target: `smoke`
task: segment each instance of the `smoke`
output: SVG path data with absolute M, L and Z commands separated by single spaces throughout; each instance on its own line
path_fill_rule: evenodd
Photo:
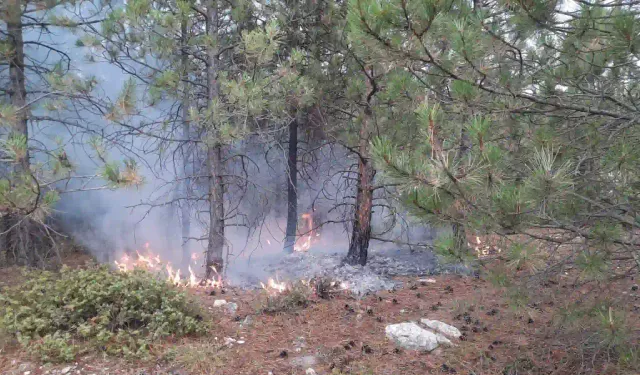
M 98 178 L 77 178 L 65 182 L 61 189 L 74 192 L 64 193 L 56 209 L 56 215 L 67 233 L 86 248 L 101 262 L 112 263 L 124 254 L 149 249 L 166 261 L 180 265 L 182 247 L 180 204 L 188 204 L 192 223 L 189 244 L 194 257 L 201 260 L 207 244 L 206 179 L 195 179 L 189 200 L 179 200 L 179 145 L 132 133 L 108 122 L 95 111 L 74 108 L 73 115 L 82 120 L 83 132 L 70 132 L 67 126 L 42 123 L 31 131 L 37 141 L 50 146 L 62 144 L 74 166 L 76 176 L 94 176 L 101 163 L 94 150 L 87 146 L 92 137 L 99 136 L 105 143 L 107 160 L 118 161 L 128 158 L 137 159 L 145 183 L 139 186 L 115 189 L 105 188 L 105 181 Z M 266 264 L 276 262 L 285 255 L 282 249 L 286 223 L 286 147 L 276 142 L 264 144 L 258 139 L 248 139 L 228 147 L 226 157 L 243 154 L 243 158 L 231 158 L 224 173 L 238 177 L 229 180 L 226 193 L 227 218 L 226 239 L 227 276 L 233 283 L 270 277 L 263 269 Z M 355 193 L 354 167 L 356 160 L 347 150 L 325 141 L 308 138 L 301 142 L 301 175 L 298 186 L 298 212 L 312 214 L 314 228 L 311 251 L 315 254 L 346 254 Z M 25 35 L 25 39 L 54 44 L 71 57 L 75 65 L 71 72 L 81 77 L 96 76 L 99 82 L 98 95 L 115 102 L 129 76 L 110 63 L 87 61 L 87 47 L 76 47 L 78 36 L 67 30 L 53 27 L 53 34 L 45 41 L 40 34 Z M 410 224 L 405 216 L 395 214 L 396 204 L 381 191 L 375 197 L 382 203 L 374 208 L 374 231 L 387 238 L 409 242 L 429 239 L 431 230 Z M 164 121 L 175 108 L 173 102 L 164 102 L 146 109 L 133 121 L 151 123 Z M 399 247 L 396 243 L 373 241 L 371 247 L 373 251 Z M 204 165 L 204 157 L 198 152 L 194 152 L 194 172 Z M 35 48 L 28 51 L 34 58 L 46 59 L 46 51 Z M 137 90 L 142 99 L 145 95 L 144 86 L 140 85 Z M 197 273 L 205 274 L 200 262 Z

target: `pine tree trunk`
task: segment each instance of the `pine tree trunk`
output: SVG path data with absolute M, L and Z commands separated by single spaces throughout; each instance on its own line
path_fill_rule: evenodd
M 298 214 L 297 205 L 298 201 L 297 178 L 298 171 L 297 166 L 298 132 L 298 128 L 300 124 L 301 108 L 295 109 L 295 119 L 289 123 L 288 132 L 289 136 L 287 166 L 287 221 L 284 245 L 283 249 L 285 253 L 293 253 L 295 249 L 295 244 L 297 237 Z M 292 11 L 291 26 L 292 33 L 289 34 L 288 47 L 293 51 L 300 45 L 300 41 L 298 33 L 300 16 L 299 17 L 301 3 L 296 1 L 286 1 L 285 3 L 288 9 Z
M 452 233 L 454 241 L 455 251 L 462 253 L 466 252 L 467 248 L 467 239 L 465 226 L 460 222 L 452 222 Z M 460 139 L 459 148 L 456 157 L 459 160 L 466 156 L 468 154 L 470 141 L 466 130 L 463 126 L 460 132 Z M 458 214 L 460 221 L 464 216 L 464 212 L 461 210 Z
M 183 268 L 187 267 L 191 260 L 190 239 L 191 220 L 190 213 L 191 215 L 188 199 L 187 199 L 190 193 L 191 185 L 189 165 L 190 157 L 190 145 L 186 144 L 184 147 L 183 156 L 183 163 L 182 167 L 183 171 L 183 180 L 181 184 L 181 194 L 182 202 L 180 202 L 181 230 L 181 238 L 182 260 L 181 260 Z M 183 134 L 189 134 L 189 124 L 184 122 L 183 123 Z
M 467 242 L 465 226 L 463 224 L 454 222 L 452 225 L 452 233 L 454 241 L 454 246 L 457 251 L 464 251 L 468 247 Z
M 9 56 L 10 96 L 12 105 L 16 110 L 16 120 L 9 136 L 23 136 L 28 142 L 29 138 L 28 127 L 28 118 L 25 79 L 24 46 L 22 24 L 21 20 L 22 12 L 20 0 L 8 0 L 7 8 L 7 41 L 12 52 Z M 4 222 L 8 226 L 0 229 L 4 232 L 13 227 L 12 233 L 7 233 L 3 241 L 8 248 L 12 248 L 18 263 L 35 266 L 35 250 L 30 245 L 30 223 L 28 218 L 24 219 L 10 214 Z M 18 175 L 25 173 L 30 174 L 30 159 L 27 144 L 25 152 L 13 169 Z
M 191 155 L 191 146 L 190 142 L 185 141 L 182 147 L 182 167 L 181 196 L 182 202 L 180 202 L 181 218 L 181 241 L 182 257 L 181 261 L 182 267 L 185 271 L 191 261 L 190 240 L 190 235 L 191 221 L 189 204 L 187 199 L 190 193 L 191 185 L 191 173 L 190 169 Z M 189 77 L 189 58 L 187 50 L 188 34 L 188 20 L 185 16 L 181 22 L 181 28 L 182 44 L 181 42 L 182 54 L 181 63 L 183 71 L 183 89 L 181 105 L 182 109 L 182 137 L 186 140 L 190 140 L 190 129 L 189 110 L 190 106 L 189 93 L 189 86 L 187 82 Z
M 298 215 L 297 210 L 297 159 L 298 137 L 298 116 L 294 120 L 290 122 L 288 131 L 289 133 L 288 156 L 287 171 L 287 218 L 286 235 L 284 243 L 284 251 L 291 254 L 294 250 L 297 232 Z
M 345 260 L 348 264 L 354 265 L 358 264 L 365 265 L 368 257 L 368 250 L 371 234 L 371 223 L 373 200 L 373 180 L 375 172 L 371 164 L 369 157 L 369 149 L 371 113 L 369 105 L 365 108 L 360 130 L 358 151 L 359 153 L 357 190 L 355 212 L 351 239 L 347 256 Z
M 207 146 L 207 163 L 209 171 L 209 197 L 210 223 L 208 238 L 208 245 L 205 264 L 207 278 L 212 277 L 215 272 L 222 273 L 224 264 L 223 258 L 224 242 L 224 189 L 222 177 L 223 164 L 222 157 L 222 146 L 219 142 L 216 128 L 211 130 L 214 134 L 213 139 L 215 143 Z M 217 78 L 218 68 L 217 31 L 218 15 L 217 4 L 216 0 L 210 0 L 208 4 L 207 14 L 208 18 L 208 33 L 212 41 L 207 49 L 208 61 L 208 99 L 211 104 L 218 96 L 218 87 Z
M 22 12 L 20 0 L 8 0 L 8 10 L 7 29 L 9 48 L 13 53 L 9 55 L 10 95 L 11 99 L 11 103 L 17 111 L 17 118 L 13 130 L 13 134 L 22 135 L 28 140 L 25 75 L 24 52 L 23 32 L 22 28 L 21 17 Z M 29 154 L 27 149 L 24 156 L 19 162 L 19 166 L 18 171 L 23 172 L 29 171 Z
M 224 220 L 223 185 L 221 173 L 222 169 L 222 149 L 220 145 L 208 146 L 209 187 L 209 192 L 210 226 L 208 240 L 209 239 L 206 257 L 206 273 L 207 277 L 211 277 L 215 273 L 222 273 L 224 264 L 223 258 L 224 240 Z M 214 267 L 215 271 L 211 268 Z

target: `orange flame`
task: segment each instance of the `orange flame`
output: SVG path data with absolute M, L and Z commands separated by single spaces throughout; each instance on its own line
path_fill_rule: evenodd
M 125 253 L 119 261 L 114 262 L 118 271 L 123 272 L 128 272 L 138 268 L 148 270 L 161 271 L 163 262 L 160 256 L 149 251 L 150 244 L 145 242 L 146 254 L 142 254 L 138 251 L 136 251 L 137 258 L 135 260 Z M 218 273 L 216 269 L 212 267 L 217 276 L 200 282 L 190 265 L 188 266 L 189 276 L 187 280 L 182 280 L 180 269 L 174 270 L 170 262 L 166 262 L 165 267 L 168 282 L 173 285 L 183 287 L 211 287 L 218 288 L 223 286 L 222 276 Z M 198 256 L 194 253 L 191 257 L 195 262 Z
M 189 277 L 189 285 L 190 287 L 194 287 L 198 286 L 198 283 L 197 278 L 194 273 L 190 265 L 189 264 L 188 268 L 190 276 Z
M 294 251 L 299 252 L 305 252 L 309 250 L 311 246 L 311 240 L 314 235 L 313 226 L 313 219 L 310 213 L 306 213 L 301 216 L 306 222 L 305 229 L 307 229 L 307 235 L 304 236 L 304 240 L 299 239 L 294 246 Z M 319 233 L 315 235 L 319 237 Z M 302 243 L 298 243 L 301 240 L 302 240 Z
M 276 277 L 275 281 L 273 278 L 269 278 L 266 285 L 264 283 L 260 282 L 261 285 L 264 290 L 271 294 L 278 294 L 283 292 L 287 290 L 288 288 L 287 284 L 284 282 L 279 282 Z

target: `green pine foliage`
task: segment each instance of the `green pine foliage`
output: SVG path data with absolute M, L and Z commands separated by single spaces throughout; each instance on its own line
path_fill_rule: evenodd
M 637 52 L 640 35 L 640 18 L 634 5 L 596 2 L 571 3 L 536 0 L 524 2 L 505 1 L 485 2 L 448 0 L 406 1 L 350 0 L 348 16 L 349 34 L 360 60 L 380 74 L 381 91 L 403 86 L 408 99 L 379 109 L 378 118 L 391 119 L 398 126 L 413 126 L 420 130 L 420 138 L 392 139 L 384 132 L 372 141 L 372 157 L 382 180 L 396 186 L 399 198 L 410 212 L 425 222 L 439 227 L 464 226 L 468 237 L 463 242 L 445 233 L 433 246 L 447 260 L 462 261 L 474 259 L 474 244 L 459 246 L 475 235 L 501 237 L 500 266 L 490 267 L 490 278 L 497 285 L 508 289 L 516 307 L 531 297 L 531 286 L 559 275 L 569 275 L 574 287 L 588 283 L 599 287 L 637 273 L 640 266 L 640 244 L 637 239 L 640 205 L 636 195 L 640 180 L 638 172 L 638 115 Z M 625 349 L 613 343 L 622 359 Z M 391 117 L 401 107 L 404 117 Z M 397 71 L 406 72 L 401 80 Z
M 408 96 L 427 96 L 424 100 L 411 103 L 423 136 L 422 144 L 391 142 L 383 137 L 372 142 L 374 161 L 387 180 L 397 184 L 410 209 L 432 222 L 463 220 L 469 228 L 527 234 L 533 228 L 554 228 L 587 238 L 585 252 L 579 251 L 581 259 L 592 257 L 606 262 L 612 244 L 637 246 L 625 232 L 612 227 L 637 228 L 637 204 L 633 190 L 638 182 L 638 174 L 631 171 L 637 160 L 632 144 L 638 135 L 634 120 L 637 65 L 633 64 L 638 24 L 637 16 L 621 6 L 604 7 L 584 5 L 574 10 L 561 12 L 559 4 L 546 2 L 473 4 L 461 1 L 385 2 L 352 0 L 349 13 L 350 35 L 364 47 L 359 50 L 361 58 L 375 66 L 401 67 L 409 73 Z M 388 88 L 400 83 L 390 72 Z

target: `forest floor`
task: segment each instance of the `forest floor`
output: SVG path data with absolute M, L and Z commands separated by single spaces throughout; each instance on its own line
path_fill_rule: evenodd
M 358 298 L 346 292 L 335 293 L 329 300 L 311 297 L 307 306 L 270 314 L 260 312 L 265 300 L 264 291 L 228 288 L 213 295 L 208 290 L 188 290 L 211 317 L 211 330 L 206 336 L 162 341 L 151 348 L 151 357 L 141 362 L 96 355 L 83 356 L 73 363 L 56 365 L 37 363 L 17 346 L 9 343 L 0 346 L 0 373 L 10 375 L 69 374 L 160 374 L 189 375 L 193 374 L 262 375 L 308 374 L 311 367 L 317 374 L 392 375 L 443 374 L 574 374 L 576 362 L 568 347 L 552 340 L 554 306 L 563 303 L 550 295 L 523 309 L 512 308 L 504 291 L 478 278 L 453 275 L 430 276 L 430 282 L 420 282 L 418 277 L 402 278 L 403 288 Z M 435 319 L 457 326 L 464 334 L 464 340 L 457 341 L 454 347 L 439 348 L 429 354 L 399 349 L 385 337 L 385 325 L 421 319 Z M 21 280 L 17 269 L 2 269 L 0 273 L 0 282 Z M 238 310 L 231 314 L 224 308 L 213 306 L 217 298 L 238 304 Z M 81 266 L 83 258 L 76 256 L 68 260 L 73 266 Z M 601 369 L 600 374 L 617 374 L 615 367 Z

